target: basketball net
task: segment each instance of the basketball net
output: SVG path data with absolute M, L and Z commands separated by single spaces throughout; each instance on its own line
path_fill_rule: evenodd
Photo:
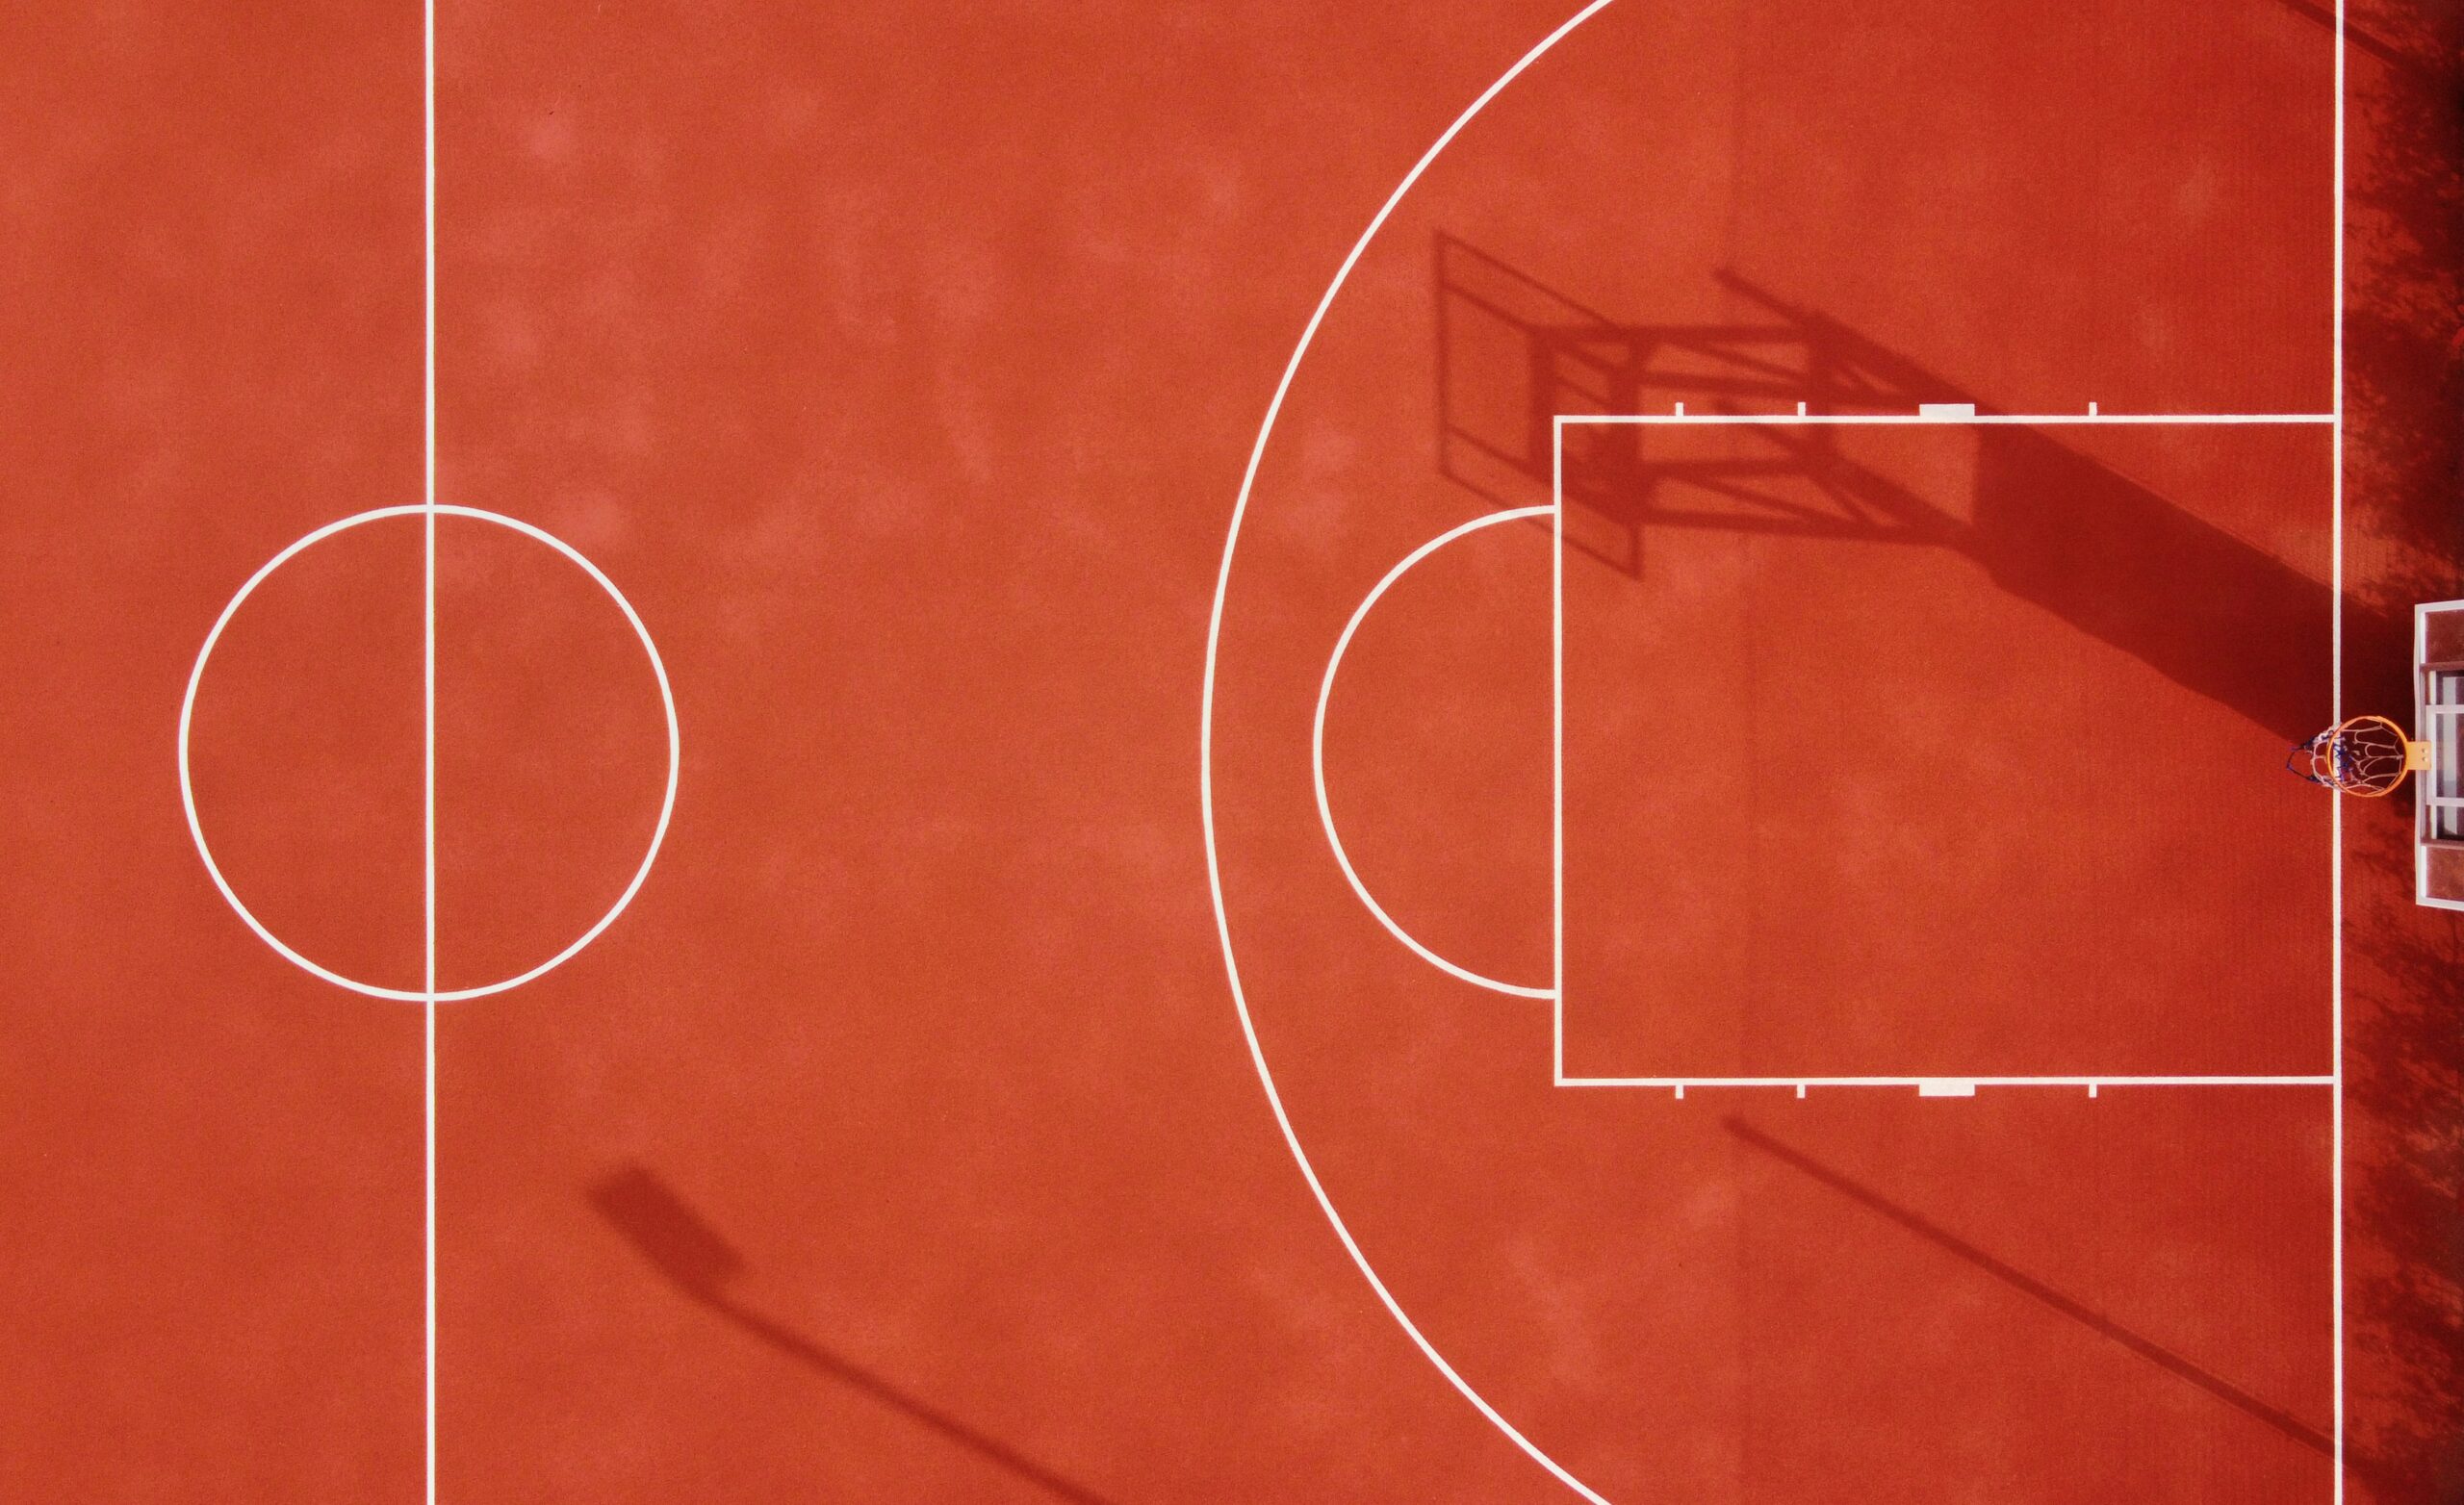
M 2287 761 L 2288 769 L 2314 782 L 2351 796 L 2374 798 L 2391 794 L 2409 773 L 2428 767 L 2430 744 L 2411 740 L 2396 723 L 2382 716 L 2367 715 L 2350 719 L 2295 747 Z

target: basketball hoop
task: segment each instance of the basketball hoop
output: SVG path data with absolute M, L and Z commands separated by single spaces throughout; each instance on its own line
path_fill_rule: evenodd
M 2354 717 L 2295 747 L 2288 757 L 2287 768 L 2303 778 L 2345 794 L 2367 798 L 2385 797 L 2397 788 L 2408 773 L 2429 766 L 2430 744 L 2413 741 L 2395 722 L 2378 715 Z

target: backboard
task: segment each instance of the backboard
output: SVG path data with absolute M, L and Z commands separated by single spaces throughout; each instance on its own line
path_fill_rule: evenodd
M 2415 626 L 2415 739 L 2430 745 L 2430 761 L 2416 791 L 2416 898 L 2424 906 L 2464 910 L 2464 599 L 2418 604 Z

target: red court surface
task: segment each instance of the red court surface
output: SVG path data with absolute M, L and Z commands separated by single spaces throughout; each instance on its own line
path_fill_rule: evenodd
M 0 1499 L 171 1501 L 2201 1501 L 2430 1505 L 2464 1492 L 2457 916 L 2411 905 L 2410 799 L 2335 806 L 2278 768 L 2291 739 L 2408 696 L 2410 603 L 2460 596 L 2456 15 L 2333 5 L 1615 0 L 1532 57 L 1576 5 L 437 6 L 433 343 L 427 334 L 422 13 L 336 3 L 273 14 L 141 1 L 0 19 L 0 753 L 14 821 L 0 867 Z M 1602 423 L 1688 416 L 1941 419 L 1870 427 Z

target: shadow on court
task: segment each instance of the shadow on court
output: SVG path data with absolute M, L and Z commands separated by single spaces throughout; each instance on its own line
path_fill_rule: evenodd
M 1667 464 L 1615 429 L 1569 430 L 1568 541 L 1630 578 L 1646 578 L 1650 527 L 1724 527 L 1959 550 L 2009 590 L 2291 741 L 2326 725 L 2328 589 L 2040 430 L 1996 429 L 1982 436 L 1972 497 L 1922 497 L 1838 453 L 1818 431 L 1765 430 L 1766 452 Z M 2464 1498 L 2464 917 L 2411 903 L 2411 798 L 2402 796 L 2347 806 L 2346 1037 L 2348 1472 L 2378 1505 L 2446 1505 Z M 2464 6 L 2426 8 L 2402 44 L 2355 32 L 2355 49 L 2396 66 L 2354 69 L 2346 335 L 2348 566 L 2343 673 L 2347 712 L 2409 706 L 2412 603 L 2464 596 Z M 1556 412 L 1731 411 L 1910 411 L 1921 402 L 1985 402 L 1874 340 L 1733 275 L 1723 281 L 1755 314 L 1731 325 L 1622 324 L 1442 234 L 1437 247 L 1439 467 L 1450 479 L 1502 506 L 1549 498 L 1552 422 Z M 1738 1136 L 2064 1311 L 2060 1294 L 1741 1124 Z M 2169 1370 L 2247 1411 L 2231 1384 L 2169 1355 Z M 2321 1430 L 2263 1406 L 2252 1415 L 2316 1449 Z M 1576 434 L 1613 436 L 1578 457 Z M 2084 1308 L 2068 1314 L 2101 1332 L 2112 1325 Z M 2317 7 L 2281 0 L 2316 21 Z
M 649 1169 L 629 1164 L 599 1180 L 587 1189 L 589 1203 L 665 1279 L 691 1299 L 820 1376 L 849 1388 L 1057 1499 L 1080 1505 L 1115 1505 L 1109 1499 L 1076 1484 L 730 1296 L 725 1288 L 744 1273 L 744 1259 Z
M 1914 1235 L 1945 1250 L 2050 1309 L 2318 1452 L 2333 1454 L 2333 1438 L 2188 1360 L 2003 1262 L 1819 1161 L 1766 1135 L 1739 1117 L 1723 1118 L 1723 1126 L 1739 1140 L 1804 1174 Z
M 1756 425 L 1721 429 L 1722 453 L 1674 443 L 1667 428 L 1579 424 L 1565 429 L 1562 475 L 1567 543 L 1636 580 L 1646 578 L 1653 529 L 1715 529 L 1946 549 L 1972 559 L 1999 586 L 2293 744 L 2330 721 L 2331 589 L 2040 428 L 1991 425 L 1961 431 L 1975 446 L 1972 485 L 1965 495 L 1925 495 L 1856 456 L 1840 427 Z M 1981 416 L 1997 410 L 1890 347 L 1728 271 L 1719 280 L 1753 315 L 1724 324 L 1633 324 L 1615 321 L 1442 232 L 1436 244 L 1439 454 L 1443 474 L 1501 506 L 1547 501 L 1559 478 L 1553 437 L 1558 414 L 1725 413 L 1912 414 L 1923 403 L 1969 403 Z
M 2464 916 L 2412 904 L 2411 801 L 2403 796 L 2348 810 L 2347 1019 L 2348 1235 L 2358 1253 L 2346 1292 L 2354 1441 L 2372 1459 L 2362 1476 L 2378 1505 L 2446 1505 L 2464 1498 Z M 2464 593 L 2464 9 L 2445 1 L 2408 9 L 2405 54 L 2418 61 L 2419 77 L 2394 78 L 2363 66 L 2353 72 L 2348 190 L 2350 228 L 2346 318 L 2348 503 L 2354 508 L 2353 589 L 2372 613 L 2348 614 L 2345 689 L 2355 709 L 2403 706 L 2411 701 L 2411 604 Z
M 2441 70 L 2385 36 L 2381 36 L 2348 13 L 2344 23 L 2348 48 L 2380 61 L 2417 86 L 2437 86 Z M 2339 24 L 2335 6 L 2315 0 L 2275 0 L 2284 9 L 2311 22 L 2332 35 Z
M 2357 843 L 2351 874 L 2356 888 L 2367 875 L 2381 899 L 2356 906 L 2348 978 L 2348 1089 L 2350 1106 L 2348 1237 L 2381 1254 L 2355 1272 L 2347 1289 L 2353 1368 L 2378 1401 L 2357 1417 L 2355 1447 L 2366 1447 L 2373 1463 L 2355 1467 L 2383 1505 L 2442 1505 L 2464 1498 L 2464 919 L 2410 904 L 2411 855 L 2409 841 Z

